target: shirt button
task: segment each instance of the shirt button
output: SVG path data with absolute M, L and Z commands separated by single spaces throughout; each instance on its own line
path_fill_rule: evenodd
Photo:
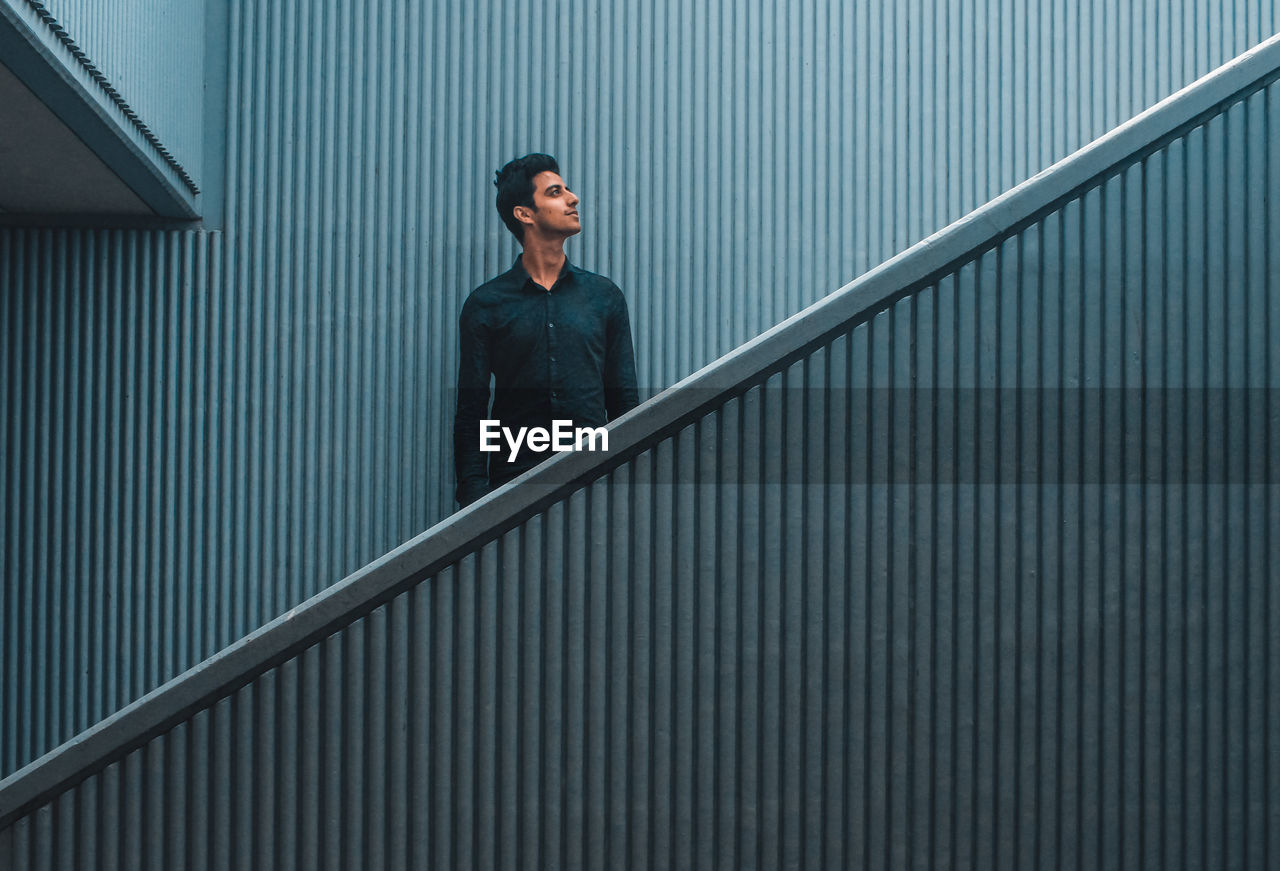
M 550 356 L 550 362 L 556 362 L 556 359 L 553 355 L 551 358 Z
M 549 322 L 548 325 L 549 328 L 554 328 L 554 323 Z

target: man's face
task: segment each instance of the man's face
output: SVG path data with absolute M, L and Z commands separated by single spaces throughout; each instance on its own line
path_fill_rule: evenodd
M 541 235 L 567 237 L 581 232 L 581 223 L 577 208 L 580 199 L 567 188 L 563 180 L 556 172 L 544 171 L 533 177 L 535 211 L 518 205 L 515 209 L 516 218 L 526 224 L 526 235 L 532 227 Z

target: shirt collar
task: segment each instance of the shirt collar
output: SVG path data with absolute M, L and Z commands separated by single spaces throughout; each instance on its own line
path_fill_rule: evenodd
M 522 255 L 517 255 L 512 268 L 507 274 L 517 286 L 522 288 L 532 281 L 531 277 L 523 265 L 522 260 Z M 577 275 L 584 271 L 572 264 L 567 255 L 565 261 L 557 278 L 557 282 L 567 275 Z

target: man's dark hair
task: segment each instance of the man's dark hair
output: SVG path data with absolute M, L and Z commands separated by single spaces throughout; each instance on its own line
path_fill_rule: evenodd
M 513 210 L 519 204 L 535 210 L 533 178 L 541 172 L 549 171 L 560 174 L 556 159 L 548 154 L 534 153 L 511 160 L 496 173 L 495 185 L 497 189 L 496 206 L 501 218 L 507 227 L 519 241 L 523 242 L 524 225 L 514 217 Z

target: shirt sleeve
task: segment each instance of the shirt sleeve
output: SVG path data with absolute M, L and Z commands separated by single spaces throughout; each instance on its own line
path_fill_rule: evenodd
M 480 421 L 488 412 L 490 393 L 490 367 L 488 334 L 481 317 L 481 309 L 469 299 L 464 305 L 459 319 L 460 357 L 454 430 L 454 455 L 457 486 L 455 495 L 459 504 L 464 507 L 487 493 L 489 488 L 487 457 L 480 451 L 479 438 Z
M 626 300 L 620 290 L 615 287 L 617 298 L 607 325 L 606 352 L 604 371 L 604 383 L 606 411 L 610 420 L 615 419 L 639 404 L 633 346 Z

